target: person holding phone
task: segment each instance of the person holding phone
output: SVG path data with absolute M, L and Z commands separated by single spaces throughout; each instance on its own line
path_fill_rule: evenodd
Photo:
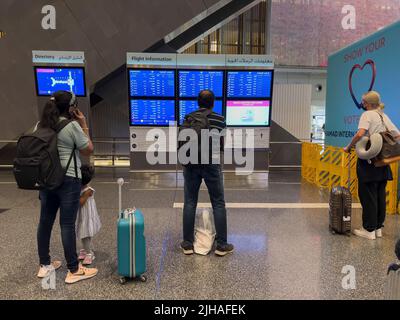
M 80 205 L 81 183 L 82 176 L 81 171 L 81 161 L 80 156 L 89 156 L 94 150 L 93 144 L 90 138 L 85 116 L 77 107 L 77 100 L 73 93 L 66 91 L 58 91 L 53 94 L 45 106 L 38 126 L 42 128 L 55 128 L 59 122 L 68 119 L 74 119 L 64 127 L 58 134 L 57 146 L 62 167 L 67 170 L 63 184 L 55 190 L 40 190 L 41 210 L 37 235 L 38 251 L 40 263 L 38 278 L 45 278 L 52 271 L 62 266 L 60 261 L 51 261 L 49 251 L 51 234 L 58 210 L 60 209 L 60 221 L 62 242 L 67 266 L 69 270 L 65 282 L 69 284 L 94 277 L 99 270 L 92 268 L 85 268 L 79 263 L 76 246 L 76 231 L 75 227 L 78 210 Z M 75 151 L 75 155 L 67 169 L 68 161 Z

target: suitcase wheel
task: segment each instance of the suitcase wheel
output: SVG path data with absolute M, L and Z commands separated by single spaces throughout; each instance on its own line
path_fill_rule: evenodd
M 121 285 L 125 285 L 130 279 L 126 277 L 121 277 L 120 276 L 119 281 Z M 142 282 L 147 282 L 147 277 L 145 275 L 141 275 L 140 277 L 134 279 L 137 279 L 141 281 Z
M 141 275 L 140 277 L 140 281 L 143 282 L 147 282 L 147 277 L 145 275 Z

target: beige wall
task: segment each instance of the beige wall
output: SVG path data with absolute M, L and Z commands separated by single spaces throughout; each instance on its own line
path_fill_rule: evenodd
M 312 86 L 309 84 L 276 84 L 274 87 L 274 96 L 272 118 L 276 123 L 298 139 L 303 140 L 309 139 L 311 128 L 310 118 L 311 112 L 311 108 Z

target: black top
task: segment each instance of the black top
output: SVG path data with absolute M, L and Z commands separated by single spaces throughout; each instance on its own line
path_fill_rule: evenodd
M 390 166 L 379 167 L 375 167 L 371 162 L 371 164 L 366 160 L 358 159 L 357 166 L 357 175 L 359 182 L 364 183 L 374 182 L 389 181 L 393 180 L 392 172 Z

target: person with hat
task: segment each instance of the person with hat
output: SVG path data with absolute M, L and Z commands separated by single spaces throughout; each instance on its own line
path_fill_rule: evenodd
M 362 228 L 353 230 L 353 233 L 358 236 L 372 240 L 382 237 L 382 230 L 386 215 L 386 189 L 387 181 L 393 180 L 392 173 L 389 166 L 377 167 L 370 161 L 358 159 L 357 163 L 358 193 L 363 212 L 362 217 L 363 224 Z M 395 133 L 396 139 L 400 139 L 400 132 L 387 115 L 383 111 L 384 105 L 378 92 L 371 91 L 362 96 L 362 109 L 366 111 L 362 114 L 359 122 L 358 131 L 347 146 L 343 150 L 348 153 L 364 135 L 368 136 L 386 131 L 386 127 L 391 131 Z

